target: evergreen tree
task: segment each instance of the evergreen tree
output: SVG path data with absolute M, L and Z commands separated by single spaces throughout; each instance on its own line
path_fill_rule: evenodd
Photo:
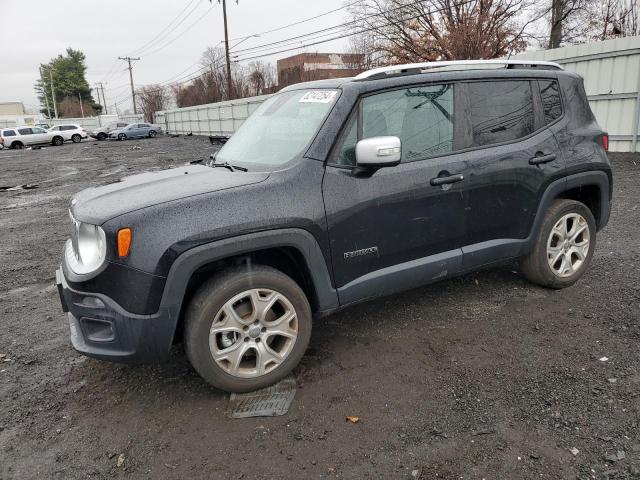
M 47 114 L 45 96 L 48 101 L 52 116 L 54 112 L 50 78 L 53 77 L 53 81 L 59 116 L 80 116 L 80 100 L 81 96 L 85 116 L 102 113 L 102 105 L 97 104 L 92 95 L 92 91 L 86 79 L 86 71 L 85 56 L 81 51 L 68 48 L 65 55 L 59 55 L 46 64 L 40 64 L 42 76 L 34 86 L 41 104 L 41 113 Z M 64 101 L 66 105 L 77 104 L 77 111 L 72 108 L 66 108 L 61 112 L 60 106 Z

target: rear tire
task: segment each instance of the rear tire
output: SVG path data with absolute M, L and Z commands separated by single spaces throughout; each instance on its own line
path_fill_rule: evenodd
M 97 139 L 100 141 L 102 141 L 106 140 L 107 136 L 106 133 L 105 133 L 102 132 L 97 135 Z
M 521 261 L 521 269 L 526 278 L 531 282 L 545 287 L 559 289 L 571 286 L 581 278 L 590 264 L 596 244 L 596 224 L 592 212 L 581 202 L 565 199 L 559 199 L 554 201 L 546 213 L 532 251 Z
M 192 299 L 186 312 L 184 337 L 186 353 L 192 365 L 205 381 L 220 389 L 232 392 L 247 392 L 266 387 L 279 381 L 288 375 L 299 362 L 308 346 L 312 327 L 311 309 L 304 293 L 295 281 L 283 273 L 268 266 L 252 265 L 250 269 L 246 267 L 235 267 L 224 271 L 201 286 Z
M 75 135 L 72 135 L 71 139 L 73 143 L 80 143 L 82 139 L 81 135 L 77 134 L 73 134 Z
M 12 143 L 10 148 L 15 149 L 21 149 L 24 147 L 23 143 L 19 141 L 16 141 Z

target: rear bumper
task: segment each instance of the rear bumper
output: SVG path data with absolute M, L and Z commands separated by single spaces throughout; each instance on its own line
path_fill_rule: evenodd
M 139 315 L 128 312 L 106 295 L 78 291 L 70 288 L 61 268 L 56 271 L 56 282 L 63 310 L 68 313 L 72 347 L 81 354 L 102 360 L 126 363 L 147 363 L 160 361 L 167 357 L 173 341 L 176 313 L 163 309 L 152 315 Z

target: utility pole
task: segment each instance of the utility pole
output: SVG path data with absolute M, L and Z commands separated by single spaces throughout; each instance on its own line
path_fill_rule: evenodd
M 105 114 L 108 115 L 108 113 L 106 99 L 104 91 L 104 87 L 101 81 L 100 84 L 100 88 L 102 92 L 103 103 L 104 105 Z
M 83 109 L 81 93 L 79 91 L 78 94 L 80 105 L 81 115 L 84 120 L 84 113 Z
M 227 80 L 228 100 L 231 100 L 233 97 L 233 88 L 231 74 L 231 66 L 229 49 L 228 32 L 227 21 L 226 4 L 226 0 L 222 0 L 223 13 L 224 25 L 225 47 L 226 63 L 227 76 Z M 220 0 L 217 1 L 220 3 Z
M 39 71 L 40 71 L 42 86 L 43 84 L 43 93 L 45 100 L 48 116 L 49 120 L 51 117 L 51 113 L 46 90 L 44 84 L 44 80 L 43 75 L 42 68 L 40 65 Z
M 102 91 L 102 99 L 101 104 L 103 105 L 104 109 L 104 114 L 108 114 L 106 102 L 106 96 L 105 98 L 103 83 L 101 82 L 96 82 L 95 87 L 96 85 L 96 91 L 98 95 L 98 99 L 100 103 L 100 91 Z
M 134 86 L 132 72 L 132 67 L 131 62 L 134 61 L 140 60 L 140 57 L 133 58 L 131 57 L 118 57 L 118 59 L 123 60 L 128 62 L 128 67 L 130 75 L 130 79 L 132 99 L 133 105 L 134 114 L 137 114 L 137 110 L 136 103 Z
M 52 69 L 50 67 L 49 70 L 50 82 L 52 98 L 54 109 L 55 118 L 57 119 L 58 118 L 57 105 L 55 94 L 53 79 L 52 73 Z

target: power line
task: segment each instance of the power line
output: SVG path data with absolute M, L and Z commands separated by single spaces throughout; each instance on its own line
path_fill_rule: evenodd
M 200 22 L 210 13 L 213 8 L 213 6 L 209 8 L 199 17 L 180 33 L 176 36 L 171 39 L 157 48 L 144 52 L 140 52 L 146 57 L 156 54 L 157 53 L 173 43 L 178 39 L 188 32 L 190 32 L 192 28 Z M 175 26 L 177 27 L 183 22 L 181 22 Z
M 182 14 L 197 0 L 192 0 L 161 30 L 155 37 L 154 37 L 142 46 L 139 48 L 131 52 L 130 55 L 134 54 L 138 54 L 147 48 L 164 34 L 166 30 L 170 28 L 176 20 L 182 16 Z M 195 9 L 194 8 L 182 21 L 192 14 Z M 165 36 L 169 34 L 172 30 L 167 32 Z M 179 24 L 174 27 L 174 29 L 179 25 Z
M 236 61 L 246 61 L 300 49 L 349 37 L 388 26 L 393 25 L 395 22 L 387 22 L 382 24 L 366 28 L 327 38 L 317 41 L 275 51 L 271 51 L 266 53 L 240 58 L 236 55 Z M 425 15 L 429 15 L 444 10 L 444 8 L 440 8 L 401 19 L 398 21 L 406 21 L 419 18 Z M 380 16 L 394 10 L 394 9 L 372 15 L 373 16 Z M 279 43 L 285 43 L 281 46 L 286 46 L 291 44 L 290 40 L 288 41 L 282 41 Z M 469 0 L 459 5 L 464 5 L 470 3 L 475 0 Z M 355 22 L 348 22 L 342 25 L 350 25 Z M 424 3 L 425 0 L 414 2 L 417 3 Z M 341 26 L 336 26 L 336 27 L 324 30 L 331 30 Z M 278 47 L 272 47 L 268 50 Z M 406 8 L 406 4 L 403 8 Z
M 267 47 L 285 44 L 290 44 L 296 40 L 311 39 L 308 37 L 316 37 L 320 34 L 330 35 L 338 32 L 332 32 L 335 30 L 342 30 L 356 25 L 367 19 L 381 16 L 416 5 L 422 4 L 428 1 L 433 2 L 433 0 L 418 0 L 414 2 L 390 9 L 385 10 L 381 12 L 369 14 L 363 17 L 346 22 L 307 33 L 268 43 L 251 47 L 247 47 L 239 50 L 234 51 L 234 53 L 241 53 L 250 51 L 267 49 Z M 427 12 L 426 14 L 433 13 L 435 12 Z M 463 5 L 471 1 L 466 1 Z M 442 8 L 437 11 L 444 10 Z
M 283 30 L 290 27 L 299 25 L 322 17 L 350 7 L 361 2 L 357 0 L 356 1 L 335 9 L 327 11 L 317 15 L 298 21 L 273 29 L 261 32 L 245 37 L 241 37 L 230 39 L 231 41 L 240 40 L 254 36 L 260 36 L 279 31 Z

